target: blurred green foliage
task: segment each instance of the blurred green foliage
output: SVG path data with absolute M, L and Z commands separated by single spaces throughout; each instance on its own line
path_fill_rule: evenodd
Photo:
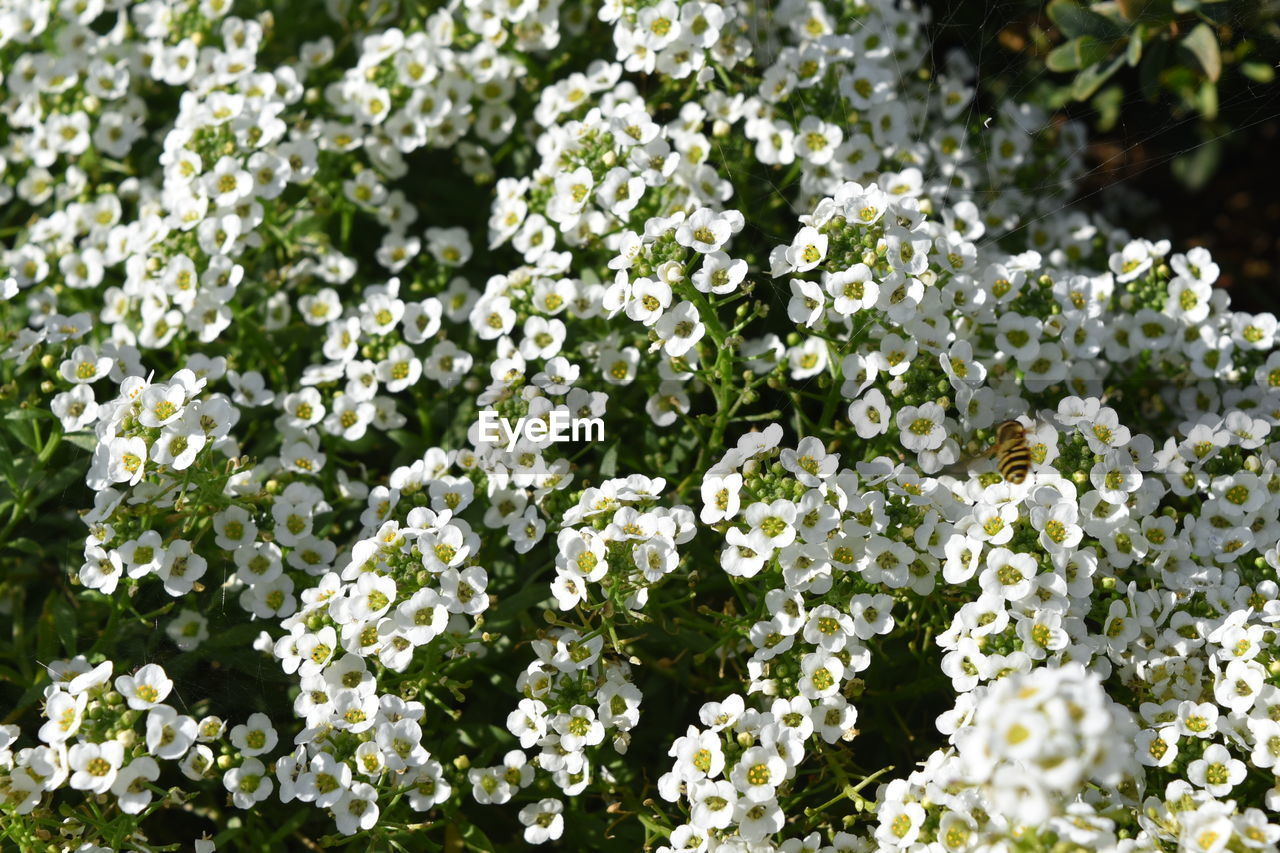
M 1032 0 L 998 3 L 934 0 L 930 4 L 944 44 L 954 42 L 979 58 L 982 87 L 990 105 L 1008 97 L 1030 98 L 1046 108 L 1090 121 L 1094 133 L 1119 136 L 1126 144 L 1138 140 L 1155 145 L 1152 154 L 1169 165 L 1174 177 L 1191 191 L 1204 187 L 1222 165 L 1230 137 L 1280 113 L 1280 86 L 1275 80 L 1280 64 L 1280 0 Z

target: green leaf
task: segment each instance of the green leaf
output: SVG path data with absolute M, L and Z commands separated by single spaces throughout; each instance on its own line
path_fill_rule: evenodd
M 598 471 L 601 477 L 612 477 L 616 474 L 619 443 L 615 441 L 605 452 L 602 456 Z
M 1208 24 L 1202 23 L 1194 28 L 1182 42 L 1183 46 L 1187 48 L 1196 58 L 1210 80 L 1215 82 L 1219 79 L 1221 72 L 1221 59 L 1217 37 L 1213 29 Z
M 78 634 L 76 609 L 64 597 L 60 596 L 54 600 L 52 608 L 55 630 L 62 643 L 66 656 L 70 657 L 76 655 Z
M 1046 58 L 1046 64 L 1050 70 L 1062 72 L 1086 68 L 1104 60 L 1110 51 L 1110 46 L 1091 36 L 1080 36 L 1054 49 Z
M 1108 79 L 1124 64 L 1125 56 L 1121 54 L 1105 66 L 1092 65 L 1082 70 L 1076 77 L 1072 85 L 1072 96 L 1077 100 L 1083 101 L 1093 96 L 1100 86 Z
M 1174 159 L 1170 167 L 1175 177 L 1190 190 L 1195 191 L 1206 185 L 1216 170 L 1221 159 L 1222 147 L 1220 140 L 1212 139 L 1189 152 Z
M 1114 128 L 1121 113 L 1124 101 L 1124 88 L 1114 84 L 1102 90 L 1092 99 L 1092 105 L 1099 115 L 1097 126 L 1099 130 L 1105 133 Z
M 47 665 L 58 657 L 57 651 L 58 635 L 55 629 L 56 621 L 54 613 L 55 604 L 60 598 L 60 592 L 55 588 L 45 600 L 38 621 L 36 629 L 36 651 L 35 660 L 40 664 Z
M 81 433 L 64 434 L 63 440 L 84 450 L 91 452 L 95 450 L 98 444 L 98 439 L 93 433 L 79 432 Z
M 476 724 L 474 725 L 459 725 L 454 727 L 460 743 L 470 749 L 480 749 L 487 745 L 508 743 L 512 740 L 508 731 L 493 724 Z
M 474 822 L 469 821 L 461 827 L 461 836 L 468 849 L 490 853 L 495 853 L 495 845 L 488 837 Z
M 1199 8 L 1199 0 L 1173 0 L 1172 9 L 1179 14 L 1188 14 Z
M 1204 118 L 1211 121 L 1217 117 L 1219 104 L 1217 85 L 1211 81 L 1205 80 L 1200 89 L 1198 102 L 1199 110 Z
M 41 556 L 46 549 L 28 537 L 19 537 L 4 544 L 5 548 L 16 550 L 34 556 Z
M 1126 61 L 1129 66 L 1136 67 L 1141 59 L 1143 52 L 1143 40 L 1145 36 L 1145 30 L 1140 24 L 1134 31 L 1130 37 L 1126 50 Z
M 39 418 L 56 419 L 52 412 L 36 406 L 29 406 L 24 408 L 14 408 L 5 414 L 5 419 L 18 421 L 23 420 L 30 420 Z
M 1048 6 L 1046 12 L 1055 25 L 1070 39 L 1086 35 L 1106 40 L 1118 39 L 1123 33 L 1123 27 L 1116 21 L 1081 5 L 1073 0 L 1053 0 Z
M 1240 70 L 1245 76 L 1254 81 L 1259 83 L 1266 84 L 1273 82 L 1275 78 L 1275 69 L 1270 64 L 1263 62 L 1244 62 L 1239 66 Z
M 341 211 L 340 228 L 340 236 L 343 246 L 349 242 L 354 219 L 354 211 L 350 208 L 345 208 Z

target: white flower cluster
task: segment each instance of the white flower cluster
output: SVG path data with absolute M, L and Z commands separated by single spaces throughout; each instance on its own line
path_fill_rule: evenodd
M 1108 697 L 1097 675 L 1086 671 L 1078 662 L 1059 667 L 1040 668 L 996 681 L 978 696 L 969 724 L 955 732 L 956 753 L 948 768 L 937 771 L 942 778 L 950 771 L 958 776 L 951 785 L 983 787 L 983 797 L 997 806 L 997 813 L 1026 826 L 1039 826 L 1055 816 L 1058 803 L 1094 783 L 1111 798 L 1122 799 L 1121 783 L 1132 786 L 1135 774 L 1134 741 L 1137 729 L 1126 711 Z M 902 839 L 893 815 L 881 815 L 881 826 Z M 1085 812 L 1076 807 L 1067 821 Z M 954 820 L 954 827 L 969 831 L 960 820 Z
M 174 690 L 174 683 L 159 664 L 146 664 L 130 675 L 121 675 L 111 680 L 113 665 L 109 660 L 93 667 L 83 655 L 70 660 L 52 662 L 48 670 L 53 682 L 44 689 L 44 723 L 36 734 L 43 745 L 9 752 L 19 730 L 13 726 L 3 726 L 3 753 L 12 772 L 6 777 L 8 799 L 17 815 L 29 814 L 39 803 L 44 793 L 64 787 L 99 795 L 111 794 L 122 812 L 135 816 L 151 805 L 155 793 L 167 793 L 154 785 L 161 773 L 161 762 L 173 762 L 187 779 L 196 782 L 221 775 L 221 782 L 240 808 L 247 808 L 271 795 L 274 785 L 260 757 L 273 752 L 279 736 L 266 714 L 254 713 L 244 723 L 229 728 L 221 718 L 211 715 L 198 719 L 182 714 L 164 701 Z M 233 766 L 225 746 L 229 745 L 240 762 Z
M 137 822 L 211 788 L 246 813 L 296 801 L 318 825 L 383 846 L 425 818 L 454 826 L 488 807 L 527 842 L 592 846 L 630 816 L 629 840 L 668 853 L 1041 850 L 1278 850 L 1280 803 L 1280 584 L 1280 357 L 1275 316 L 1232 311 L 1209 252 L 1143 240 L 1067 202 L 1081 169 L 1082 128 L 1014 100 L 977 116 L 974 67 L 957 53 L 933 67 L 927 15 L 911 2 L 469 1 L 429 9 L 329 0 L 319 21 L 283 21 L 224 0 L 0 3 L 0 236 L 0 407 L 32 440 L 32 464 L 67 458 L 93 495 L 73 576 L 85 619 L 108 613 L 95 642 L 70 635 L 13 719 L 44 700 L 38 731 L 0 725 L 0 812 L 34 845 L 75 790 Z M 250 655 L 288 688 L 228 731 L 213 691 L 179 710 L 164 700 L 208 656 L 230 682 Z M 493 443 L 477 427 L 481 410 L 509 419 L 605 418 L 607 446 L 567 447 L 525 435 Z M 898 703 L 923 696 L 936 723 L 900 738 Z M 162 617 L 173 657 L 130 659 Z M 993 439 L 1010 420 L 1026 442 L 1026 471 Z

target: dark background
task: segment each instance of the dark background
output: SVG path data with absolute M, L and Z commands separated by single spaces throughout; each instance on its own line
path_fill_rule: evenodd
M 1137 69 L 1125 67 L 1111 81 L 1123 89 L 1123 100 L 1113 126 L 1100 130 L 1097 111 L 1088 103 L 1068 102 L 1060 113 L 1087 122 L 1090 133 L 1085 158 L 1090 169 L 1077 198 L 1090 207 L 1104 207 L 1101 189 L 1120 184 L 1153 203 L 1127 210 L 1122 222 L 1130 233 L 1171 239 L 1175 253 L 1199 245 L 1209 249 L 1222 270 L 1218 285 L 1230 290 L 1235 311 L 1280 311 L 1280 81 L 1257 83 L 1228 62 L 1219 81 L 1219 113 L 1211 122 L 1166 94 L 1153 100 L 1143 96 Z M 992 112 L 1001 99 L 1069 84 L 1071 75 L 1045 71 L 1042 48 L 1033 35 L 1039 29 L 1060 43 L 1061 39 L 1037 0 L 925 0 L 932 13 L 936 60 L 954 46 L 962 49 L 978 64 L 980 108 Z M 1275 3 L 1261 0 L 1248 11 L 1270 10 L 1268 27 L 1261 29 L 1240 17 L 1246 11 L 1226 3 L 1201 8 L 1229 15 L 1223 50 L 1229 50 L 1230 39 L 1252 38 L 1259 51 L 1250 57 L 1275 66 L 1280 57 L 1275 22 L 1280 15 Z M 1185 171 L 1199 157 L 1200 187 L 1188 187 Z

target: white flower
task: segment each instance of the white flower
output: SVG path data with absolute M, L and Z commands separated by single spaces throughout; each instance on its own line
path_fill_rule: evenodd
M 95 421 L 98 417 L 99 407 L 92 390 L 87 384 L 77 384 L 69 391 L 60 393 L 54 396 L 50 404 L 51 411 L 60 419 L 64 432 L 70 433 L 79 431 Z
M 274 748 L 277 741 L 277 734 L 268 717 L 261 712 L 250 715 L 246 723 L 235 726 L 230 733 L 231 744 L 245 756 L 255 756 L 270 752 Z
M 1151 268 L 1153 260 L 1152 244 L 1144 240 L 1135 240 L 1126 244 L 1121 252 L 1112 255 L 1109 259 L 1109 267 L 1116 277 L 1116 281 L 1121 284 L 1134 280 Z
M 906 449 L 916 452 L 935 449 L 941 446 L 946 437 L 946 432 L 943 426 L 945 411 L 935 402 L 928 402 L 919 407 L 907 406 L 899 409 L 895 416 L 895 420 L 900 432 L 900 441 Z
M 1166 726 L 1160 729 L 1145 729 L 1140 733 L 1136 742 L 1136 753 L 1139 761 L 1146 766 L 1159 767 L 1168 767 L 1179 754 L 1178 743 L 1178 730 L 1172 726 Z
M 110 357 L 100 356 L 89 346 L 78 346 L 67 360 L 63 361 L 59 367 L 59 373 L 66 381 L 76 384 L 84 384 L 93 383 L 107 374 L 114 363 Z
M 594 182 L 590 169 L 583 165 L 571 171 L 558 173 L 554 180 L 554 194 L 547 205 L 546 217 L 559 224 L 562 230 L 567 230 L 573 227 L 587 202 L 591 199 Z
M 108 470 L 107 475 L 109 482 L 126 482 L 131 486 L 139 483 L 146 472 L 145 463 L 148 457 L 148 447 L 141 437 L 115 437 L 107 447 Z
M 123 675 L 116 678 L 114 687 L 126 700 L 130 708 L 137 710 L 147 710 L 156 706 L 164 700 L 173 689 L 173 683 L 166 675 L 162 667 L 156 664 L 146 664 L 131 675 Z
M 828 245 L 828 236 L 818 232 L 815 228 L 806 226 L 798 232 L 791 245 L 784 250 L 776 262 L 771 255 L 774 266 L 772 273 L 775 277 L 787 272 L 802 273 L 815 268 L 825 259 Z
M 795 135 L 795 150 L 797 155 L 815 166 L 820 166 L 830 162 L 836 150 L 843 140 L 843 133 L 837 126 L 823 121 L 817 116 L 810 115 L 802 119 Z
M 745 521 L 750 527 L 750 539 L 756 543 L 759 550 L 769 551 L 792 544 L 796 536 L 795 524 L 797 509 L 793 502 L 783 499 L 779 499 L 769 503 L 758 502 L 750 505 L 745 512 Z
M 1254 660 L 1232 659 L 1214 682 L 1214 697 L 1218 704 L 1235 713 L 1243 713 L 1251 707 L 1263 685 L 1267 673 L 1261 664 Z
M 842 695 L 838 693 L 814 705 L 810 713 L 814 729 L 826 743 L 833 744 L 838 740 L 849 738 L 856 731 L 857 711 Z
M 563 804 L 559 799 L 545 798 L 536 803 L 528 805 L 521 809 L 518 815 L 521 823 L 525 825 L 524 836 L 525 841 L 530 844 L 539 844 L 560 839 L 564 829 Z
M 683 779 L 691 782 L 704 779 L 714 779 L 722 774 L 725 764 L 725 758 L 719 735 L 713 731 L 700 732 L 694 727 L 690 726 L 686 735 L 676 739 L 669 751 L 669 755 L 677 759 L 672 770 Z
M 799 443 L 795 451 L 785 447 L 780 454 L 780 462 L 801 483 L 807 486 L 816 487 L 835 474 L 839 463 L 839 454 L 828 454 L 820 441 L 813 437 L 805 437 Z
M 151 708 L 146 717 L 146 744 L 151 755 L 168 760 L 181 758 L 195 741 L 198 731 L 197 723 L 192 717 L 178 714 L 171 706 L 161 704 Z
M 321 752 L 311 758 L 307 771 L 298 776 L 296 793 L 299 800 L 312 803 L 318 808 L 331 808 L 341 800 L 347 790 L 352 784 L 352 770 L 346 763 L 337 760 L 327 752 Z
M 68 751 L 67 763 L 71 773 L 69 783 L 72 788 L 99 794 L 108 792 L 114 783 L 124 758 L 124 747 L 120 742 L 112 740 L 101 743 L 75 743 Z
M 452 788 L 444 776 L 443 769 L 439 762 L 430 759 L 416 769 L 416 773 L 410 776 L 411 787 L 408 793 L 410 805 L 416 810 L 425 811 L 440 803 L 448 801 L 452 794 Z
M 266 768 L 258 758 L 246 758 L 240 766 L 229 769 L 223 776 L 223 785 L 232 796 L 232 802 L 237 808 L 246 809 L 254 808 L 255 804 L 266 799 L 274 789 L 274 783 L 267 773 Z
M 628 317 L 647 326 L 654 326 L 672 302 L 672 291 L 669 284 L 659 279 L 639 278 L 631 284 L 630 297 L 624 306 Z
M 165 551 L 155 573 L 163 582 L 165 591 L 175 598 L 188 594 L 207 570 L 207 562 L 203 556 L 193 553 L 191 543 L 182 539 L 173 540 Z
M 986 567 L 979 576 L 979 583 L 984 591 L 1004 598 L 1010 601 L 1017 601 L 1030 594 L 1034 586 L 1037 568 L 1035 559 L 1031 554 L 1015 553 L 1004 547 L 996 547 L 987 552 Z
M 879 299 L 880 285 L 872 279 L 871 269 L 862 263 L 857 263 L 847 269 L 834 273 L 823 273 L 823 286 L 832 299 L 832 308 L 838 313 L 844 316 L 849 316 L 859 311 L 873 307 Z
M 830 357 L 827 343 L 818 337 L 810 337 L 798 346 L 790 348 L 787 353 L 788 363 L 792 380 L 805 380 L 817 375 L 826 369 Z
M 538 699 L 527 698 L 521 700 L 516 710 L 509 714 L 507 720 L 507 728 L 512 734 L 520 739 L 521 746 L 526 749 L 530 748 L 547 732 L 547 705 Z
M 770 798 L 763 801 L 756 801 L 747 797 L 743 797 L 738 800 L 735 816 L 741 836 L 748 841 L 760 842 L 780 831 L 784 825 L 785 815 L 776 799 Z
M 772 800 L 777 787 L 786 780 L 787 770 L 785 762 L 775 749 L 762 746 L 754 746 L 743 752 L 731 773 L 731 780 L 734 786 L 748 803 L 764 803 Z
M 743 481 L 742 475 L 735 472 L 719 476 L 709 475 L 704 478 L 701 487 L 703 506 L 699 519 L 705 524 L 714 524 L 736 516 L 740 508 L 740 492 Z
M 879 821 L 876 831 L 876 838 L 885 848 L 909 848 L 917 838 L 926 818 L 925 811 L 919 803 L 906 803 L 889 801 L 878 813 Z
M 733 227 L 727 219 L 708 208 L 700 208 L 695 211 L 676 229 L 675 236 L 676 242 L 697 252 L 706 255 L 717 252 L 723 247 L 732 235 Z
M 1193 784 L 1204 788 L 1211 794 L 1217 797 L 1225 797 L 1245 778 L 1247 770 L 1243 761 L 1233 758 L 1227 748 L 1219 744 L 1212 744 L 1205 751 L 1202 757 L 1189 763 L 1187 767 L 1187 779 Z
M 163 428 L 162 432 L 152 445 L 150 451 L 151 459 L 159 465 L 167 466 L 178 472 L 191 467 L 200 451 L 206 446 L 207 438 L 202 425 L 200 411 L 193 405 L 187 408 L 179 418 Z
M 812 328 L 819 324 L 827 308 L 826 298 L 820 286 L 816 283 L 801 279 L 792 279 L 790 283 L 792 295 L 787 308 L 787 316 L 794 322 Z
M 705 255 L 699 269 L 693 273 L 691 280 L 695 288 L 701 292 L 721 295 L 733 292 L 741 285 L 748 271 L 748 266 L 745 260 L 731 258 L 725 252 L 715 251 Z
M 840 659 L 825 651 L 818 651 L 802 656 L 801 661 L 801 674 L 797 686 L 801 694 L 810 700 L 817 701 L 825 699 L 840 691 L 846 668 Z
M 725 780 L 714 781 L 709 779 L 704 779 L 691 782 L 688 788 L 691 816 L 691 822 L 696 826 L 703 829 L 726 829 L 733 820 L 738 799 L 738 793 L 733 784 Z
M 849 604 L 849 612 L 853 621 L 853 632 L 860 640 L 867 640 L 877 635 L 886 634 L 893 630 L 894 622 L 892 614 L 893 598 L 886 594 L 855 594 Z
M 706 333 L 706 328 L 700 320 L 697 309 L 690 301 L 680 303 L 664 313 L 655 325 L 655 331 L 662 344 L 663 351 L 668 355 L 676 358 L 684 356 Z
M 558 715 L 552 719 L 551 725 L 560 735 L 560 742 L 563 749 L 575 752 L 585 747 L 599 744 L 604 738 L 604 727 L 596 718 L 593 709 L 584 705 L 576 705 L 567 713 Z
M 142 756 L 134 759 L 118 773 L 110 788 L 111 792 L 117 796 L 120 809 L 127 814 L 139 814 L 151 801 L 154 792 L 146 785 L 156 782 L 161 772 L 156 760 L 148 756 Z
M 888 431 L 890 423 L 890 410 L 883 392 L 878 389 L 872 389 L 850 405 L 848 415 L 853 428 L 860 438 L 871 439 Z
M 84 692 L 74 696 L 64 691 L 59 690 L 49 697 L 46 703 L 44 713 L 48 721 L 39 729 L 38 738 L 48 744 L 62 743 L 74 736 L 81 726 L 88 697 Z

